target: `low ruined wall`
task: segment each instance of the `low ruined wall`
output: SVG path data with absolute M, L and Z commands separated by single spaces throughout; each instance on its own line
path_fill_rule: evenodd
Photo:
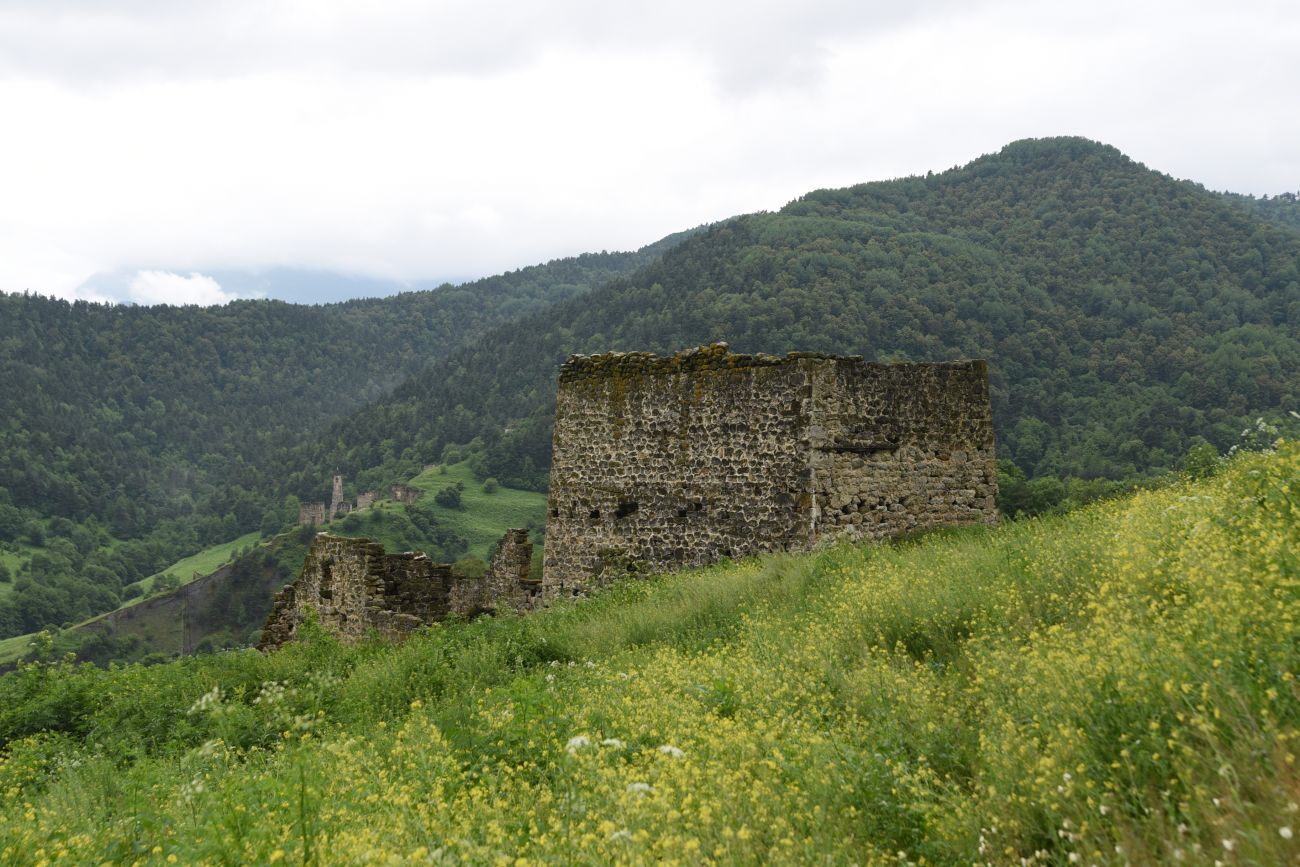
M 299 626 L 312 614 L 323 627 L 346 641 L 357 641 L 373 633 L 394 641 L 425 625 L 441 621 L 454 613 L 468 617 L 503 609 L 523 610 L 532 607 L 538 595 L 537 585 L 528 578 L 533 548 L 524 529 L 511 529 L 502 538 L 485 576 L 473 579 L 453 577 L 450 564 L 432 562 L 422 553 L 387 554 L 380 543 L 319 533 L 308 552 L 298 579 L 277 593 L 258 648 L 269 651 L 294 639 Z
M 805 549 L 832 537 L 878 538 L 939 525 L 996 520 L 992 425 L 985 363 L 977 361 L 930 364 L 872 364 L 857 358 L 798 352 L 783 356 L 734 354 L 719 344 L 666 357 L 634 352 L 571 358 L 561 369 L 558 388 L 543 586 L 547 595 L 574 593 L 630 571 L 662 571 L 774 550 Z
M 394 639 L 447 614 L 452 578 L 449 565 L 435 563 L 422 554 L 386 554 L 381 544 L 365 539 L 350 539 L 322 533 L 317 536 L 307 554 L 300 577 L 277 594 L 258 648 L 271 649 L 292 640 L 311 610 L 322 626 L 345 640 L 358 641 L 374 630 L 383 638 Z

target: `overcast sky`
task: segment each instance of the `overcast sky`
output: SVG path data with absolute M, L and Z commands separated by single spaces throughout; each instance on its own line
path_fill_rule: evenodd
M 1300 2 L 1021 1 L 863 0 L 611 2 L 607 0 L 431 2 L 427 0 L 0 0 L 0 290 L 103 298 L 84 283 L 95 274 L 125 274 L 119 300 L 219 303 L 232 295 L 210 273 L 289 266 L 416 282 L 483 276 L 579 252 L 635 248 L 677 230 L 752 210 L 773 209 L 812 189 L 946 169 L 1021 138 L 1073 134 L 1111 143 L 1147 166 L 1215 188 L 1260 194 L 1300 189 Z

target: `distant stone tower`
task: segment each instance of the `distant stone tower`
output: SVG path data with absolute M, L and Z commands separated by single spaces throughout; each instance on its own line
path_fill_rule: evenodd
M 331 520 L 339 514 L 347 511 L 343 496 L 343 479 L 342 475 L 336 473 L 333 477 L 333 489 L 330 507 L 330 516 Z

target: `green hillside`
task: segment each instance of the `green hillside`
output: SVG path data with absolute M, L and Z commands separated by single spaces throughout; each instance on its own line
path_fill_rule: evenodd
M 458 286 L 320 307 L 248 300 L 211 308 L 110 306 L 0 293 L 0 548 L 0 557 L 39 552 L 41 559 L 16 595 L 0 582 L 0 637 L 56 625 L 117 607 L 124 588 L 195 552 L 255 530 L 278 531 L 284 497 L 318 498 L 321 475 L 289 474 L 280 458 L 288 448 L 320 436 L 325 424 L 379 397 L 409 375 L 491 329 L 642 267 L 690 233 L 686 231 L 632 253 L 599 253 L 558 260 Z M 408 477 L 430 456 L 390 452 L 380 484 Z M 30 557 L 9 563 L 13 574 Z
M 341 422 L 294 460 L 308 474 L 333 466 L 375 467 L 405 449 L 436 455 L 448 443 L 480 441 L 487 473 L 514 484 L 544 488 L 557 367 L 569 353 L 638 350 L 665 352 L 724 339 L 737 351 L 816 350 L 920 361 L 972 357 L 989 359 L 999 453 L 1030 476 L 1127 479 L 1175 468 L 1200 437 L 1225 451 L 1257 417 L 1288 419 L 1300 396 L 1300 237 L 1189 182 L 1177 181 L 1134 162 L 1113 148 L 1081 139 L 1024 140 L 948 172 L 810 193 L 774 213 L 746 215 L 713 227 L 671 249 L 658 262 L 574 301 L 555 305 L 512 327 L 495 331 L 402 384 L 392 396 Z
M 1296 807 L 1300 645 L 1300 446 L 1291 441 L 1272 454 L 1245 454 L 1207 481 L 1176 484 L 1060 517 L 948 532 L 893 546 L 840 547 L 812 556 L 779 556 L 627 584 L 538 614 L 431 627 L 400 646 L 343 647 L 321 635 L 266 657 L 251 651 L 109 670 L 53 663 L 0 677 L 0 860 L 19 865 L 41 861 L 181 863 L 1007 863 L 1293 863 L 1300 855 Z

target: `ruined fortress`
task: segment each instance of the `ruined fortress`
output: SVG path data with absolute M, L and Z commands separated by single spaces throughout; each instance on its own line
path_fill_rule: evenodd
M 627 572 L 657 572 L 776 550 L 806 550 L 830 538 L 877 539 L 943 525 L 996 522 L 996 470 L 986 362 L 885 364 L 816 353 L 791 353 L 784 356 L 732 354 L 724 343 L 663 357 L 647 353 L 617 353 L 568 359 L 559 374 L 543 577 L 544 595 L 576 593 Z
M 561 368 L 557 397 L 543 574 L 540 584 L 528 579 L 532 547 L 521 529 L 508 532 L 483 579 L 454 579 L 448 567 L 416 554 L 387 554 L 373 542 L 320 535 L 309 553 L 301 578 L 278 596 L 260 646 L 270 648 L 289 640 L 312 607 L 322 623 L 344 637 L 358 638 L 371 630 L 393 638 L 453 613 L 530 609 L 556 596 L 575 595 L 624 575 L 660 572 L 776 550 L 806 550 L 836 538 L 879 539 L 940 526 L 996 522 L 996 473 L 987 366 L 982 360 L 922 364 L 865 362 L 862 358 L 798 352 L 782 356 L 733 354 L 723 343 L 662 357 L 643 352 L 571 357 Z
M 299 526 L 319 526 L 337 517 L 372 507 L 378 496 L 376 491 L 359 492 L 354 506 L 344 498 L 343 487 L 343 475 L 336 473 L 333 477 L 332 495 L 328 510 L 324 502 L 301 503 L 297 522 Z M 394 486 L 393 499 L 407 503 L 414 502 L 420 492 L 416 489 L 408 489 L 406 485 Z M 396 494 L 399 487 L 415 493 L 402 498 Z

